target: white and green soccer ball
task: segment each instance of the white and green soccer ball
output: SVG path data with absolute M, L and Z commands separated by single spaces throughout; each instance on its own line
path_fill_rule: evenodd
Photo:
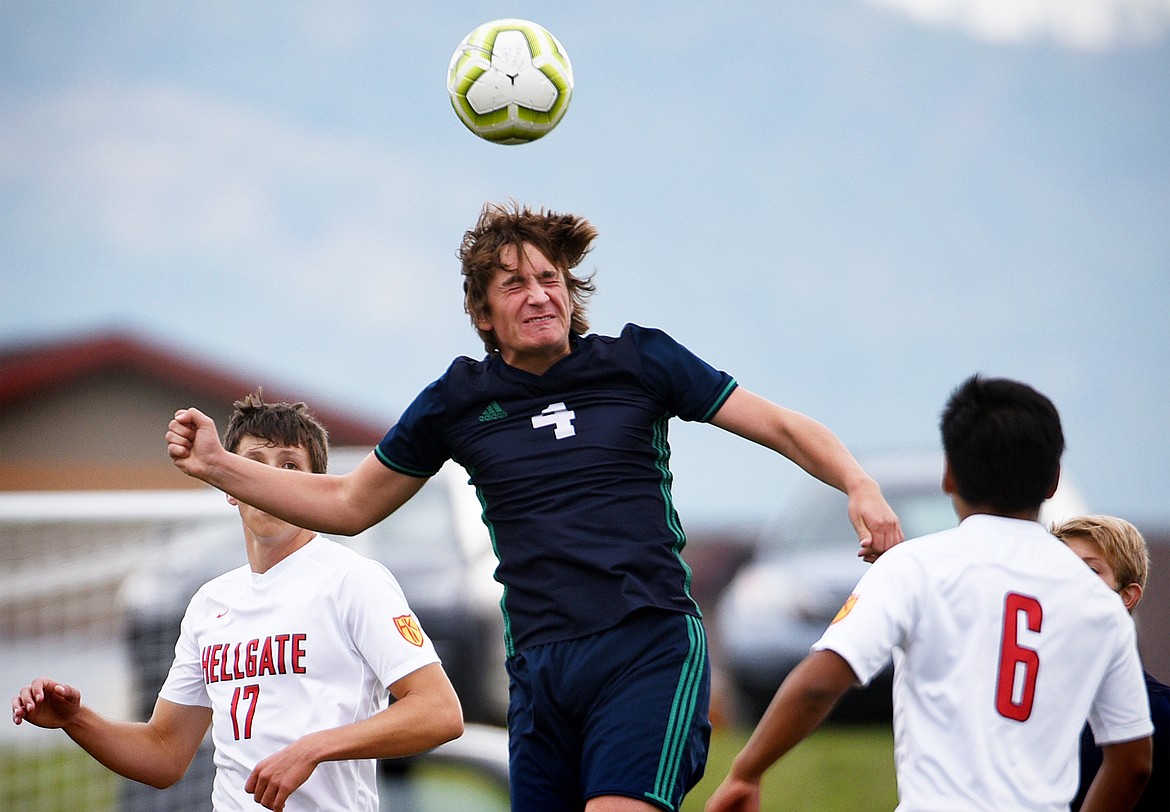
M 557 126 L 567 110 L 573 89 L 573 76 L 569 57 L 560 42 L 548 31 L 536 23 L 519 19 L 501 19 L 478 26 L 465 37 L 453 54 L 448 70 L 447 87 L 454 110 L 468 129 L 485 140 L 503 144 L 522 144 L 541 138 Z

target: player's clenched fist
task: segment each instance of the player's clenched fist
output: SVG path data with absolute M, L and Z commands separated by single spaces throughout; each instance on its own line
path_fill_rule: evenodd
M 177 411 L 168 426 L 168 430 L 165 436 L 168 454 L 177 467 L 189 475 L 199 477 L 207 468 L 216 454 L 224 452 L 219 440 L 214 421 L 194 407 Z
M 80 708 L 81 696 L 78 690 L 68 685 L 44 678 L 38 678 L 22 689 L 12 702 L 13 722 L 18 725 L 26 721 L 43 728 L 60 728 L 76 715 Z

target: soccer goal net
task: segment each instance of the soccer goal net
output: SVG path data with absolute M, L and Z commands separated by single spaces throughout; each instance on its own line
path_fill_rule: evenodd
M 178 568 L 190 567 L 199 550 L 185 550 L 176 562 L 172 539 L 195 528 L 234 534 L 241 558 L 238 515 L 217 491 L 148 492 L 0 493 L 0 543 L 4 564 L 0 571 L 0 672 L 8 700 L 35 677 L 47 677 L 79 687 L 85 704 L 116 719 L 146 720 L 170 662 L 183 608 L 199 584 L 175 575 Z M 49 810 L 161 810 L 210 808 L 210 776 L 195 770 L 168 794 L 121 779 L 94 761 L 61 732 L 8 722 L 0 727 L 0 809 L 21 812 Z M 210 562 L 222 572 L 240 561 Z

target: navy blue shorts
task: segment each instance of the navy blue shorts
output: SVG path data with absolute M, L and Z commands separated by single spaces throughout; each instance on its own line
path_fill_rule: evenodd
M 512 810 L 527 812 L 580 812 L 589 798 L 607 795 L 634 797 L 673 812 L 703 774 L 709 742 L 710 672 L 705 634 L 700 619 L 684 614 L 658 610 L 641 610 L 610 630 L 582 638 L 534 646 L 516 653 L 506 664 L 510 679 L 509 737 Z

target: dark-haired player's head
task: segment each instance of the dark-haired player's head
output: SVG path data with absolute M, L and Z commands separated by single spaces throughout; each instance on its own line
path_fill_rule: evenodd
M 226 450 L 237 454 L 242 438 L 250 436 L 267 441 L 275 446 L 302 447 L 307 451 L 312 473 L 326 473 L 328 460 L 328 432 L 309 411 L 305 403 L 263 402 L 262 391 L 258 389 L 235 403 L 224 435 L 223 444 Z
M 501 348 L 493 331 L 483 329 L 478 322 L 489 314 L 488 295 L 489 287 L 498 272 L 512 270 L 507 257 L 518 267 L 526 245 L 536 249 L 561 272 L 572 306 L 570 330 L 580 336 L 589 329 L 585 304 L 595 289 L 590 276 L 578 276 L 572 272 L 590 251 L 598 232 L 590 222 L 576 215 L 562 214 L 541 209 L 537 211 L 514 202 L 485 204 L 474 228 L 466 231 L 458 253 L 464 279 L 465 307 L 488 352 L 498 352 Z
M 1045 396 L 1026 384 L 1005 378 L 984 378 L 974 374 L 951 393 L 940 422 L 943 445 L 953 490 L 969 506 L 1008 515 L 1035 511 L 1054 492 L 1059 478 L 1061 457 L 1065 446 L 1059 415 L 1053 403 Z

